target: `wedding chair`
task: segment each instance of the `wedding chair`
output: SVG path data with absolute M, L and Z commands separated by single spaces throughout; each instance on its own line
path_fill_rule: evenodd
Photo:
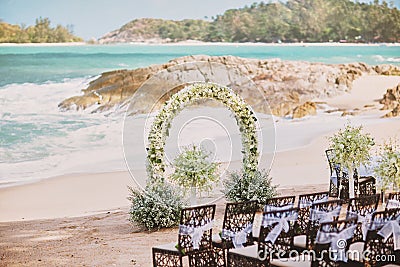
M 258 201 L 249 201 L 245 202 L 227 203 L 226 205 L 221 234 L 213 235 L 213 246 L 218 263 L 218 266 L 226 266 L 226 254 L 229 249 L 238 248 L 254 244 L 252 232 L 255 214 L 258 209 Z M 196 258 L 194 255 L 193 259 L 195 262 Z
M 310 215 L 309 220 L 307 226 L 306 234 L 306 238 L 301 239 L 297 239 L 293 246 L 298 250 L 313 249 L 315 242 L 316 236 L 321 223 L 326 222 L 334 221 L 338 220 L 341 210 L 343 202 L 342 200 L 328 200 L 328 201 L 317 203 L 312 204 L 310 210 Z
M 366 239 L 367 230 L 372 218 L 373 213 L 377 210 L 380 198 L 380 194 L 375 194 L 377 195 L 358 197 L 360 198 L 353 198 L 349 200 L 347 208 L 346 217 L 348 219 L 354 217 L 358 220 L 358 224 L 352 243 L 360 242 L 364 242 Z
M 399 192 L 389 193 L 389 196 L 388 196 L 385 209 L 387 209 L 400 208 L 400 190 Z
M 216 205 L 207 205 L 203 206 L 200 206 L 182 209 L 178 234 L 178 242 L 161 245 L 153 247 L 152 249 L 153 267 L 172 267 L 183 266 L 182 258 L 193 253 L 201 251 L 205 253 L 212 253 L 212 229 L 214 218 Z
M 265 204 L 264 208 L 264 212 L 282 209 L 286 209 L 294 207 L 295 200 L 296 196 L 285 196 L 281 197 L 276 197 L 268 199 L 264 204 Z
M 317 234 L 315 242 L 315 249 L 316 257 L 313 261 L 313 266 L 330 266 L 332 267 L 341 266 L 348 261 L 347 254 L 351 241 L 353 238 L 355 230 L 357 226 L 357 218 L 352 218 L 350 219 L 342 220 L 330 222 L 321 223 L 320 228 Z M 332 251 L 332 256 L 325 252 Z
M 282 210 L 295 207 L 294 206 L 296 196 L 284 196 L 282 197 L 276 197 L 268 199 L 264 204 L 264 212 L 272 211 L 277 210 Z M 260 228 L 257 228 L 253 229 L 253 237 L 255 241 L 257 241 L 259 236 L 259 232 Z
M 316 237 L 314 249 L 289 258 L 283 259 L 276 258 L 271 260 L 271 266 L 284 267 L 294 267 L 313 266 L 311 267 L 324 266 L 337 267 L 342 266 L 348 261 L 347 257 L 350 241 L 353 237 L 354 230 L 357 222 L 355 218 L 350 219 L 333 221 L 329 222 L 324 222 L 320 224 Z
M 357 183 L 358 187 L 359 196 L 370 195 L 375 195 L 376 193 L 376 179 L 372 176 L 360 176 Z
M 334 163 L 335 154 L 333 149 L 329 149 L 325 151 L 325 153 L 328 160 L 330 171 L 330 178 L 329 195 L 332 197 L 338 197 L 341 199 L 349 199 L 349 189 L 348 170 L 339 164 Z M 358 177 L 359 170 L 355 168 L 354 173 L 354 178 L 355 192 L 359 195 L 372 195 L 376 194 L 376 189 L 375 184 L 376 182 L 374 177 L 370 176 L 364 176 Z
M 241 248 L 234 248 L 228 251 L 228 266 L 233 267 L 254 267 L 269 266 L 269 263 L 272 257 L 281 256 L 291 250 L 293 243 L 293 236 L 298 214 L 298 208 L 288 208 L 290 209 L 269 211 L 263 213 L 262 222 L 260 228 L 260 235 L 257 244 Z
M 299 196 L 298 207 L 299 211 L 298 214 L 298 218 L 297 225 L 294 238 L 294 247 L 299 251 L 301 251 L 305 248 L 297 247 L 296 244 L 305 244 L 306 242 L 307 229 L 309 221 L 310 215 L 310 209 L 313 204 L 328 201 L 329 197 L 329 191 L 325 192 L 321 192 L 317 193 L 305 194 Z
M 189 261 L 189 267 L 217 267 L 222 266 L 224 265 L 219 265 L 218 258 L 219 255 L 215 254 L 215 250 L 198 250 L 200 251 L 195 251 L 191 253 L 188 255 Z
M 371 221 L 369 225 L 364 246 L 360 247 L 352 244 L 349 249 L 353 253 L 349 253 L 350 262 L 351 266 L 386 266 L 392 264 L 398 265 L 400 261 L 400 209 L 392 209 L 388 210 L 373 213 Z
M 376 194 L 376 179 L 371 176 L 358 176 L 358 169 L 355 168 L 353 178 L 354 176 L 354 186 L 355 194 L 358 196 L 372 195 Z M 338 181 L 339 191 L 338 197 L 341 199 L 349 199 L 349 176 L 347 168 L 343 167 L 342 168 L 340 164 L 336 164 L 335 169 Z

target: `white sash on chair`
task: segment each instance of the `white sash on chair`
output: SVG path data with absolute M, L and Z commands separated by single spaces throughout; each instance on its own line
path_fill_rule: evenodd
M 391 200 L 388 200 L 386 208 L 389 209 L 400 208 L 400 201 L 393 199 L 389 199 Z
M 253 226 L 250 222 L 245 228 L 238 232 L 236 232 L 229 230 L 223 229 L 221 234 L 222 238 L 226 239 L 228 237 L 232 239 L 233 244 L 235 248 L 242 248 L 244 243 L 248 242 L 247 241 L 247 235 L 252 232 L 252 228 Z
M 179 225 L 179 234 L 184 235 L 188 235 L 191 237 L 191 241 L 194 249 L 199 249 L 199 246 L 204 232 L 210 230 L 213 226 L 214 220 L 211 221 L 202 226 L 195 227 L 183 225 Z
M 347 257 L 346 253 L 347 241 L 353 237 L 356 226 L 357 225 L 353 225 L 343 230 L 339 233 L 327 233 L 320 231 L 318 231 L 316 239 L 316 243 L 323 244 L 330 244 L 330 248 L 333 253 L 333 257 L 334 261 L 342 261 L 347 262 Z
M 275 224 L 273 223 L 277 223 L 274 227 L 268 234 L 265 240 L 267 242 L 269 241 L 274 244 L 276 240 L 282 231 L 282 229 L 286 233 L 288 232 L 290 227 L 289 224 L 290 221 L 296 221 L 298 216 L 298 212 L 294 212 L 290 214 L 291 215 L 280 217 L 264 217 L 263 222 L 263 227 L 265 227 Z
M 385 223 L 385 224 L 378 233 L 380 235 L 384 238 L 384 242 L 386 242 L 388 238 L 392 235 L 393 235 L 394 246 L 394 250 L 396 250 L 400 249 L 400 227 L 399 223 L 400 217 L 399 215 L 395 220 L 392 220 Z
M 334 219 L 334 217 L 338 217 L 340 213 L 341 207 L 342 206 L 338 206 L 329 212 L 312 209 L 310 209 L 310 220 L 313 221 L 326 222 L 333 221 Z

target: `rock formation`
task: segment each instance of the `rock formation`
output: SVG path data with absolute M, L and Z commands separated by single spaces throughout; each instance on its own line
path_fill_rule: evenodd
M 395 117 L 400 116 L 400 105 L 397 105 L 395 108 L 384 116 L 386 118 Z
M 317 113 L 317 105 L 313 102 L 308 101 L 301 105 L 300 105 L 293 110 L 293 114 L 292 117 L 293 119 L 300 118 L 310 115 L 316 115 Z
M 230 87 L 239 94 L 258 112 L 270 113 L 280 116 L 291 115 L 296 107 L 296 117 L 302 108 L 297 108 L 311 99 L 334 96 L 350 90 L 354 79 L 364 74 L 400 73 L 400 69 L 395 66 L 386 67 L 387 65 L 371 67 L 361 63 L 337 65 L 296 61 L 283 61 L 279 59 L 260 60 L 256 59 L 248 59 L 231 56 L 209 56 L 199 55 L 178 58 L 163 64 L 130 70 L 120 70 L 104 73 L 97 79 L 91 82 L 87 88 L 82 90 L 84 95 L 69 98 L 58 104 L 61 110 L 94 108 L 94 112 L 101 112 L 127 104 L 134 94 L 137 106 L 129 113 L 134 114 L 152 111 L 160 107 L 160 95 L 165 100 L 171 92 L 164 92 L 162 88 L 175 88 L 188 80 L 199 81 L 211 81 L 216 77 L 226 76 L 217 80 L 222 84 Z M 156 80 L 153 75 L 162 71 L 164 75 L 158 75 Z M 181 65 L 181 63 L 198 62 L 188 65 Z M 311 108 L 312 104 L 307 103 L 307 107 Z M 268 100 L 269 108 L 265 107 Z M 140 87 L 140 92 L 136 93 Z
M 387 91 L 383 97 L 380 101 L 381 104 L 383 104 L 382 110 L 392 110 L 392 111 L 388 113 L 383 117 L 392 117 L 399 116 L 400 114 L 400 84 L 397 85 L 397 86 L 393 88 L 387 89 Z
M 400 76 L 400 69 L 399 67 L 394 65 L 382 64 L 383 65 L 378 65 L 374 67 L 374 70 L 377 74 L 382 75 L 395 75 Z

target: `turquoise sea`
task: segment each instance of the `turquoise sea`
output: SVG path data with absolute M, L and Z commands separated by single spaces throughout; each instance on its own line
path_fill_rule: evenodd
M 146 66 L 150 64 L 163 63 L 171 59 L 182 56 L 202 54 L 207 55 L 231 55 L 248 58 L 268 59 L 273 58 L 280 58 L 284 60 L 301 60 L 314 62 L 335 63 L 363 62 L 369 64 L 400 64 L 400 46 L 377 46 L 270 46 L 262 45 L 258 46 L 250 45 L 192 45 L 179 46 L 171 45 L 86 45 L 84 46 L 20 46 L 0 47 L 0 86 L 15 83 L 31 83 L 60 82 L 67 78 L 77 78 L 97 75 L 105 71 L 117 69 L 128 69 Z
M 249 58 L 295 60 L 330 63 L 335 64 L 339 63 L 362 62 L 372 65 L 383 64 L 400 65 L 400 47 L 387 45 L 373 46 L 316 46 L 242 45 L 97 45 L 67 46 L 0 46 L 0 185 L 37 179 L 68 173 L 79 172 L 120 170 L 125 168 L 122 158 L 121 132 L 122 128 L 122 115 L 91 114 L 87 111 L 76 111 L 60 112 L 57 105 L 65 98 L 80 94 L 80 90 L 86 87 L 89 82 L 104 71 L 142 67 L 152 64 L 163 63 L 176 57 L 199 54 L 210 55 L 231 55 Z

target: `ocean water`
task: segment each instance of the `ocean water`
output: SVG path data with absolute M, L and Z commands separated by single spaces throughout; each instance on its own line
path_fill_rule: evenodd
M 11 185 L 17 182 L 25 182 L 69 173 L 126 170 L 123 155 L 122 139 L 123 113 L 92 114 L 90 110 L 61 112 L 58 108 L 58 104 L 67 97 L 75 96 L 102 72 L 119 69 L 130 69 L 165 62 L 176 57 L 199 54 L 216 55 L 233 55 L 242 57 L 263 59 L 278 58 L 285 60 L 297 60 L 337 64 L 338 63 L 362 62 L 373 65 L 380 64 L 391 64 L 400 65 L 400 46 L 298 46 L 210 45 L 177 46 L 141 45 L 84 45 L 82 46 L 0 46 L 0 186 Z
M 84 46 L 36 46 L 32 47 L 18 46 L 0 47 L 0 86 L 15 83 L 31 83 L 62 82 L 67 78 L 77 78 L 93 76 L 105 71 L 119 69 L 128 69 L 147 66 L 147 65 L 163 63 L 174 58 L 189 55 L 231 55 L 249 58 L 267 59 L 272 58 L 280 58 L 284 60 L 299 60 L 328 63 L 341 63 L 362 62 L 373 65 L 380 64 L 400 64 L 400 46 L 394 46 L 276 46 L 214 45 L 210 46 L 202 45 L 185 46 L 133 45 L 86 45 Z

